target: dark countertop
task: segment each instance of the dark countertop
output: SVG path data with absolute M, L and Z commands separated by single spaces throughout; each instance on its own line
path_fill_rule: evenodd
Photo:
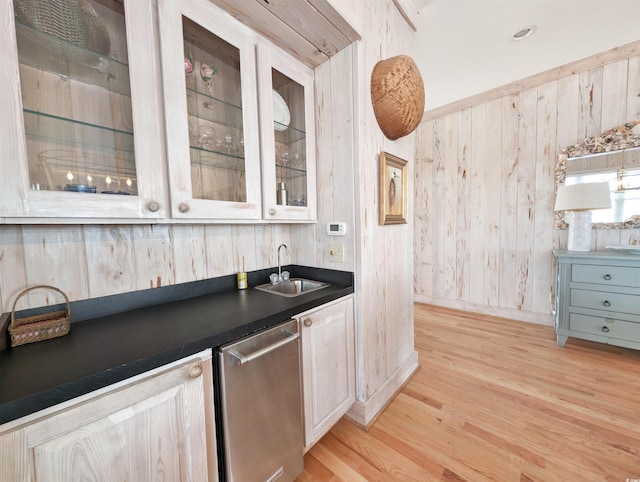
M 249 289 L 240 291 L 235 288 L 235 275 L 208 280 L 71 303 L 72 323 L 70 333 L 62 337 L 0 350 L 0 424 L 5 423 L 185 357 L 207 348 L 214 348 L 245 335 L 265 328 L 303 312 L 354 292 L 353 273 L 298 266 L 286 266 L 292 277 L 302 277 L 331 283 L 329 287 L 293 298 L 284 297 L 256 290 L 254 286 L 267 282 L 272 269 L 249 273 Z

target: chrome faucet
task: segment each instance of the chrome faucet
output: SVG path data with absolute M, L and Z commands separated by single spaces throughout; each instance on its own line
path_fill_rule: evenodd
M 290 253 L 288 247 L 284 244 L 280 244 L 277 250 L 278 266 L 278 280 L 277 282 L 279 283 L 283 281 L 281 265 L 280 251 L 284 246 L 286 255 L 290 256 Z

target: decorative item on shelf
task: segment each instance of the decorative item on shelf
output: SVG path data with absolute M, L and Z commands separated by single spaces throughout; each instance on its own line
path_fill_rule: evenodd
M 94 186 L 87 185 L 83 184 L 66 184 L 64 188 L 65 191 L 71 192 L 92 193 L 96 193 L 97 191 L 96 187 Z
M 392 155 L 385 152 L 380 152 L 380 225 L 395 224 L 407 224 L 408 202 L 408 169 L 407 161 Z
M 278 184 L 277 197 L 277 204 L 282 205 L 287 205 L 287 191 L 286 187 L 285 182 L 279 182 Z
M 378 62 L 374 67 L 371 77 L 371 96 L 375 116 L 382 131 L 387 138 L 395 140 L 409 134 L 415 130 L 422 119 L 425 102 L 424 84 L 416 64 L 411 58 L 405 55 L 400 55 Z
M 89 185 L 81 184 L 77 184 L 69 183 L 64 186 L 64 190 L 70 192 L 96 193 L 96 188 L 93 186 L 91 186 L 91 176 L 88 176 Z M 69 170 L 66 176 L 69 181 L 73 181 L 74 177 L 73 173 Z
M 608 182 L 598 182 L 594 183 L 585 183 L 569 185 L 561 184 L 558 188 L 554 211 L 564 211 L 566 220 L 569 226 L 567 248 L 570 251 L 586 252 L 591 250 L 591 233 L 592 229 L 591 220 L 592 215 L 591 210 L 611 208 L 610 186 Z
M 203 82 L 207 85 L 208 92 L 211 96 L 213 87 L 212 82 L 214 76 L 216 75 L 217 71 L 216 67 L 213 65 L 208 65 L 201 62 L 200 65 L 200 76 Z
M 47 285 L 36 285 L 22 291 L 17 297 L 13 304 L 9 329 L 12 347 L 62 336 L 68 334 L 70 330 L 70 322 L 71 318 L 70 305 L 68 297 L 63 291 L 55 287 Z M 66 309 L 53 311 L 42 314 L 21 318 L 16 318 L 15 313 L 17 303 L 26 294 L 37 289 L 47 289 L 55 291 L 59 293 L 64 297 L 66 304 Z
M 14 0 L 14 10 L 18 22 L 66 41 L 77 46 L 106 56 L 110 54 L 111 46 L 109 34 L 105 23 L 93 6 L 91 0 Z
M 101 191 L 102 194 L 115 195 L 130 195 L 130 193 L 126 191 L 123 191 L 119 189 L 111 190 L 113 189 L 109 189 Z M 105 179 L 105 182 L 108 188 L 110 187 L 113 181 L 109 175 L 107 175 Z M 119 188 L 120 181 L 119 177 L 118 179 L 117 177 L 117 182 Z M 128 188 L 132 186 L 128 183 Z
M 286 102 L 283 98 L 277 91 L 273 90 L 272 93 L 273 113 L 274 121 L 274 129 L 280 132 L 285 131 L 289 126 L 291 118 L 290 113 L 288 106 Z
M 184 61 L 185 75 L 190 75 L 193 71 L 194 69 L 193 64 L 193 60 L 191 55 L 188 51 L 185 55 Z
M 101 192 L 102 194 L 117 195 L 130 195 L 130 193 L 125 191 L 115 190 L 106 190 Z
M 213 87 L 212 82 L 213 78 L 217 72 L 217 68 L 213 65 L 205 64 L 204 62 L 200 62 L 199 72 L 201 80 L 207 85 L 207 90 L 211 96 Z M 185 75 L 188 76 L 193 72 L 196 64 L 190 52 L 186 51 L 184 58 L 184 65 Z M 207 104 L 209 104 L 205 102 L 205 107 L 210 108 Z

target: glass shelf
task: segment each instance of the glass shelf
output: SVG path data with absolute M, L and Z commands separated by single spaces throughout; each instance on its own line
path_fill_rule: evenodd
M 276 174 L 278 179 L 282 178 L 291 179 L 306 176 L 307 172 L 306 170 L 298 167 L 289 166 L 285 166 L 276 164 L 277 174 Z
M 197 165 L 215 168 L 218 168 L 240 172 L 245 172 L 245 166 L 244 157 L 239 155 L 226 153 L 202 148 L 198 147 L 190 146 L 191 159 L 191 163 Z
M 233 128 L 242 131 L 243 125 L 242 108 L 233 104 L 229 103 L 207 94 L 193 89 L 187 88 L 187 104 L 189 114 L 203 120 Z
M 27 26 L 16 21 L 16 34 L 20 63 L 39 70 L 45 71 L 84 83 L 99 86 L 106 90 L 130 97 L 130 86 L 129 69 L 127 64 L 113 58 L 101 55 L 73 44 L 53 35 L 47 34 Z
M 306 135 L 306 132 L 295 128 L 290 126 L 285 126 L 274 121 L 274 123 L 282 126 L 284 130 L 279 130 L 275 129 L 275 142 L 278 143 L 289 145 L 305 139 Z
M 133 133 L 95 125 L 57 116 L 46 114 L 25 109 L 23 113 L 27 138 L 44 140 L 56 144 L 78 145 L 128 153 L 133 157 L 134 149 L 134 140 Z

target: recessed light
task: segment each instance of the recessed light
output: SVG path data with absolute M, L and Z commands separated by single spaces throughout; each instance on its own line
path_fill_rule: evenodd
M 515 33 L 512 38 L 515 41 L 520 41 L 525 39 L 528 38 L 534 34 L 537 29 L 537 25 L 531 25 L 529 26 L 524 28 Z

